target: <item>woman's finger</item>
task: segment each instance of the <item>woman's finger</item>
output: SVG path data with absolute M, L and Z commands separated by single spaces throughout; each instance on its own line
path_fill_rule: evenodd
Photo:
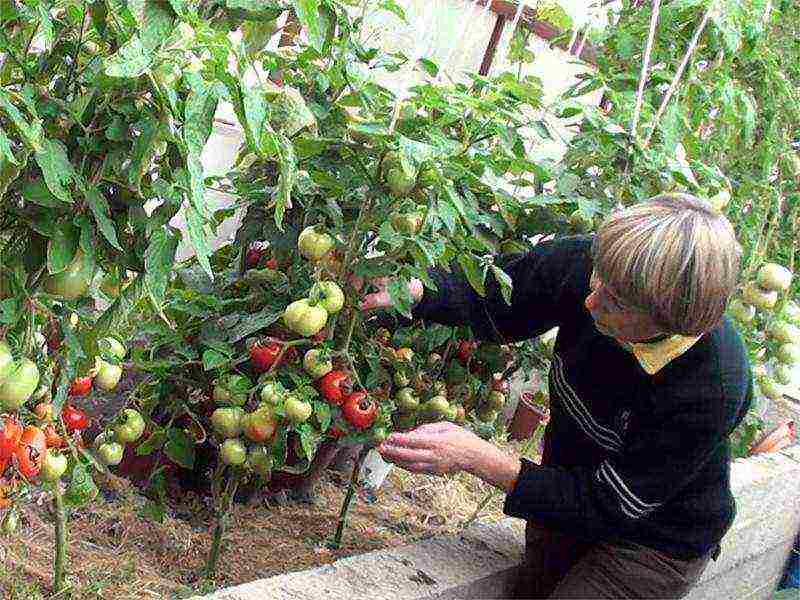
M 378 293 L 369 294 L 364 297 L 360 304 L 361 311 L 367 311 L 379 308 L 389 308 L 392 304 L 391 299 L 388 292 L 376 292 Z
M 386 441 L 379 447 L 379 451 L 382 456 L 392 462 L 399 463 L 424 462 L 430 462 L 434 457 L 434 453 L 427 449 L 413 448 L 394 445 Z

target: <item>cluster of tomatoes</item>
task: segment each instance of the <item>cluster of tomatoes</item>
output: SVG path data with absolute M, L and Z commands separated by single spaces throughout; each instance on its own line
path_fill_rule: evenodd
M 759 354 L 760 364 L 756 365 L 755 372 L 760 391 L 768 398 L 777 399 L 782 398 L 786 386 L 792 383 L 794 370 L 800 361 L 800 307 L 786 296 L 790 289 L 792 281 L 792 272 L 778 263 L 767 263 L 760 268 L 755 278 L 744 285 L 741 295 L 733 299 L 728 308 L 729 313 L 741 326 L 754 331 L 763 345 Z
M 422 423 L 445 419 L 462 425 L 474 419 L 486 424 L 492 424 L 506 404 L 508 385 L 499 371 L 495 373 L 486 357 L 476 356 L 477 342 L 461 340 L 448 360 L 436 352 L 429 354 L 425 361 L 416 360 L 413 351 L 407 347 L 395 350 L 393 381 L 398 388 L 394 395 L 397 411 L 393 416 L 394 425 L 399 429 L 410 429 Z M 504 360 L 505 350 L 487 346 L 487 353 L 499 352 L 494 362 Z M 388 337 L 386 332 L 378 337 L 384 340 Z
M 17 397 L 15 403 L 4 403 L 6 413 L 0 419 L 0 509 L 7 509 L 2 524 L 3 531 L 10 533 L 16 528 L 18 518 L 13 506 L 23 490 L 23 485 L 56 484 L 68 470 L 70 456 L 77 458 L 77 450 L 84 447 L 82 433 L 91 425 L 87 413 L 74 405 L 77 399 L 88 395 L 94 386 L 106 391 L 114 390 L 122 374 L 122 367 L 98 357 L 93 368 L 88 375 L 77 377 L 68 390 L 69 401 L 56 416 L 52 402 L 42 399 L 48 396 L 47 384 L 40 385 L 36 366 L 36 386 L 16 384 Z M 121 463 L 125 445 L 139 440 L 145 429 L 144 419 L 138 411 L 126 408 L 108 428 L 97 437 L 94 444 L 95 456 L 103 465 L 112 466 Z M 113 338 L 106 338 L 100 342 L 101 350 L 117 361 L 124 359 L 127 351 L 119 341 Z M 26 407 L 30 399 L 41 399 L 32 410 Z M 0 343 L 0 351 L 8 350 L 4 343 Z M 36 391 L 28 391 L 32 386 Z

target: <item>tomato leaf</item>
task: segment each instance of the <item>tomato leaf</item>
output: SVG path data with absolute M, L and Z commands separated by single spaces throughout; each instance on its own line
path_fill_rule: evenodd
M 85 191 L 85 195 L 87 203 L 94 217 L 99 229 L 108 242 L 115 248 L 122 251 L 117 238 L 115 226 L 110 216 L 110 209 L 108 203 L 95 186 L 88 186 Z
M 93 479 L 89 470 L 83 464 L 75 464 L 70 476 L 70 480 L 64 495 L 64 499 L 65 505 L 71 508 L 79 508 L 84 506 L 95 499 L 100 492 Z
M 231 356 L 214 349 L 208 349 L 203 352 L 202 358 L 204 371 L 209 371 L 227 364 L 231 360 Z
M 145 286 L 148 294 L 156 310 L 160 311 L 165 299 L 166 291 L 178 244 L 178 238 L 172 229 L 165 226 L 154 232 L 145 254 Z
M 321 434 L 314 430 L 311 425 L 307 423 L 303 423 L 296 428 L 298 432 L 302 449 L 306 458 L 312 459 L 322 438 Z
M 57 140 L 44 140 L 34 154 L 35 159 L 41 170 L 48 188 L 58 198 L 64 202 L 70 203 L 74 201 L 67 187 L 71 183 L 79 179 L 75 172 L 67 154 L 66 148 L 63 143 Z
M 56 225 L 48 244 L 47 249 L 47 271 L 52 274 L 63 272 L 72 262 L 78 249 L 79 238 L 80 232 L 71 221 L 65 220 Z
M 392 279 L 387 288 L 389 295 L 396 310 L 409 319 L 411 318 L 411 309 L 413 308 L 414 302 L 408 287 L 408 280 L 404 278 Z
M 467 279 L 470 284 L 480 296 L 484 297 L 486 295 L 485 286 L 485 279 L 487 272 L 487 267 L 485 263 L 481 261 L 473 255 L 465 253 L 460 253 L 457 259 L 459 264 L 462 268 Z
M 119 78 L 137 78 L 148 71 L 151 65 L 152 59 L 151 53 L 147 50 L 138 36 L 133 36 L 129 41 L 120 48 L 116 54 L 105 60 L 105 73 L 108 77 Z
M 317 401 L 316 400 L 311 403 L 313 404 L 315 417 L 320 426 L 320 430 L 324 432 L 329 428 L 332 419 L 331 408 L 327 402 Z
M 511 300 L 513 289 L 513 282 L 510 276 L 499 267 L 493 265 L 490 267 L 495 278 L 500 285 L 501 292 L 506 304 L 511 305 Z
M 321 18 L 319 10 L 320 6 L 320 0 L 292 0 L 291 4 L 293 5 L 296 16 L 307 33 L 312 45 L 318 52 L 322 53 L 324 46 L 327 33 L 327 21 Z
M 135 451 L 137 456 L 144 456 L 149 455 L 162 448 L 167 439 L 167 435 L 165 430 L 160 429 L 152 432 L 150 436 L 140 444 L 137 447 Z
M 0 323 L 7 325 L 13 325 L 19 317 L 19 304 L 16 298 L 10 298 L 0 301 Z
M 194 469 L 195 453 L 194 440 L 189 434 L 182 430 L 172 428 L 167 431 L 167 440 L 164 448 L 164 452 L 167 457 L 175 463 L 184 468 L 189 469 Z

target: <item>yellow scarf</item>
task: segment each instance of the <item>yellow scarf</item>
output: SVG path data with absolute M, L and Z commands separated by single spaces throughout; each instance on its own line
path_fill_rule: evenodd
M 665 339 L 649 343 L 633 343 L 621 342 L 623 346 L 633 353 L 644 370 L 650 375 L 657 373 L 673 360 L 683 354 L 699 340 L 700 336 L 692 337 L 673 335 Z

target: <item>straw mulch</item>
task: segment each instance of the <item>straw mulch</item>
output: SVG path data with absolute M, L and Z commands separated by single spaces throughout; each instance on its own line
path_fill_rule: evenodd
M 236 505 L 232 511 L 218 576 L 212 583 L 198 580 L 210 545 L 212 528 L 204 502 L 189 498 L 183 505 L 173 507 L 162 523 L 154 523 L 141 515 L 144 502 L 134 489 L 121 480 L 101 481 L 106 497 L 114 497 L 111 501 L 100 499 L 70 519 L 70 599 L 179 598 L 290 571 L 309 569 L 347 556 L 402 544 L 433 535 L 455 532 L 469 519 L 490 488 L 465 473 L 446 478 L 411 474 L 394 468 L 372 503 L 363 493 L 352 509 L 341 549 L 331 552 L 325 542 L 333 534 L 346 485 L 346 478 L 330 471 L 317 488 L 321 502 L 317 506 L 290 504 L 268 504 L 258 497 L 246 505 Z M 47 505 L 29 506 L 24 513 L 24 526 L 16 536 L 4 539 L 0 549 L 0 588 L 3 600 L 31 600 L 48 597 L 52 582 L 53 528 Z M 479 517 L 486 522 L 502 518 L 502 495 L 496 491 Z M 520 447 L 504 444 L 512 452 Z

